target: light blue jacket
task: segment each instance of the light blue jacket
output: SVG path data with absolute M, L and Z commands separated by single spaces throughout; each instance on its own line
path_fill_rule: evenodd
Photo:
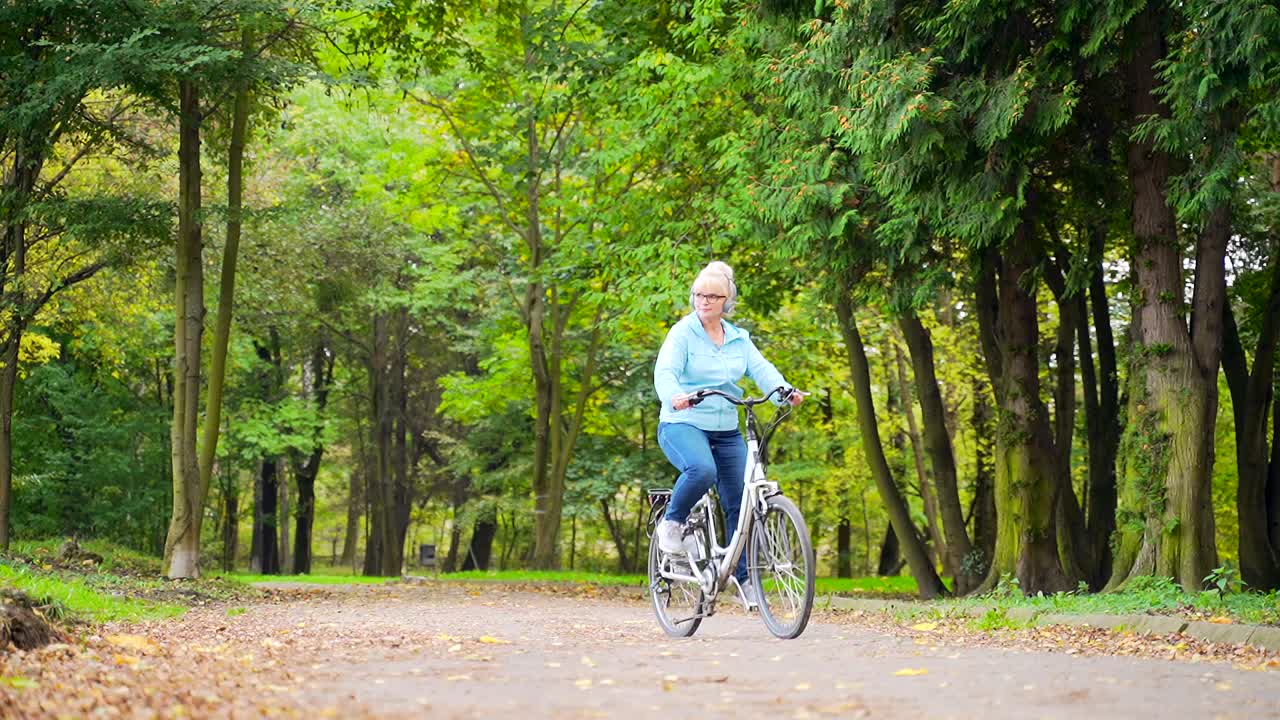
M 779 371 L 763 357 L 751 340 L 748 332 L 722 319 L 724 342 L 719 348 L 712 342 L 695 313 L 690 313 L 670 329 L 659 353 L 654 370 L 654 385 L 661 402 L 660 422 L 689 424 L 707 431 L 735 430 L 739 427 L 737 407 L 721 397 L 709 397 L 696 406 L 680 411 L 673 409 L 672 400 L 677 393 L 687 393 L 702 389 L 717 389 L 741 399 L 743 392 L 736 383 L 745 375 L 751 378 L 762 392 L 768 392 L 779 386 L 789 386 Z

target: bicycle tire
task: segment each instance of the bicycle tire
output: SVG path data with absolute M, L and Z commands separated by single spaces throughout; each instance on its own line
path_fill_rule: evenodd
M 686 581 L 671 580 L 662 576 L 659 570 L 662 556 L 656 532 L 651 534 L 648 565 L 649 596 L 659 625 L 667 635 L 674 637 L 688 637 L 693 635 L 701 624 L 704 605 L 704 592 L 699 584 Z
M 804 631 L 812 611 L 816 578 L 815 555 L 805 521 L 798 508 L 785 496 L 775 495 L 767 498 L 764 516 L 753 519 L 753 529 L 748 554 L 748 568 L 750 579 L 757 592 L 761 617 L 771 634 L 783 639 L 794 639 Z

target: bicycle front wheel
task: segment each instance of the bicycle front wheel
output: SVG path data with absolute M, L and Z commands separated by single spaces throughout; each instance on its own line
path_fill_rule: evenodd
M 815 557 L 806 524 L 798 508 L 785 496 L 775 495 L 767 499 L 764 516 L 754 520 L 748 560 L 750 578 L 758 594 L 761 617 L 772 634 L 783 639 L 796 638 L 804 631 L 812 611 L 816 576 Z
M 687 561 L 677 558 L 665 557 L 659 548 L 658 533 L 654 532 L 650 540 L 648 567 L 649 593 L 658 623 L 667 634 L 674 637 L 689 637 L 697 630 L 702 620 L 704 593 L 701 586 L 697 583 L 666 578 L 660 574 L 662 562 L 675 563 L 685 574 L 689 573 Z

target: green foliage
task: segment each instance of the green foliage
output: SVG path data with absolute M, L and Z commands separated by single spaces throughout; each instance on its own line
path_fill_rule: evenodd
M 1020 286 L 1038 292 L 1042 338 L 1021 349 L 1040 362 L 1045 407 L 1056 362 L 1049 338 L 1062 320 L 1044 288 L 1048 259 L 1059 265 L 1068 294 L 1085 291 L 1099 262 L 1117 336 L 1130 321 L 1127 142 L 1148 136 L 1181 158 L 1169 193 L 1187 240 L 1213 206 L 1232 202 L 1231 283 L 1246 346 L 1268 316 L 1269 264 L 1280 205 L 1265 157 L 1280 136 L 1275 8 L 1261 0 L 1169 6 L 1168 55 L 1158 69 L 1169 117 L 1129 118 L 1120 70 L 1130 53 L 1137 3 L 764 3 L 474 3 L 367 0 L 334 4 L 198 0 L 48 1 L 0 9 L 0 141 L 42 150 L 44 182 L 69 168 L 40 198 L 6 185 L 0 215 L 30 224 L 27 280 L 4 275 L 4 310 L 69 285 L 66 262 L 88 257 L 101 274 L 28 319 L 15 417 L 14 529 L 21 538 L 77 533 L 157 552 L 168 508 L 169 300 L 172 266 L 150 253 L 171 231 L 173 81 L 196 77 L 208 90 L 205 238 L 211 260 L 222 240 L 226 89 L 248 78 L 259 95 L 249 160 L 247 210 L 216 495 L 205 530 L 221 542 L 221 522 L 244 535 L 253 475 L 264 457 L 286 457 L 286 486 L 300 457 L 324 448 L 317 513 L 336 545 L 350 505 L 367 508 L 373 318 L 402 317 L 405 355 L 411 541 L 466 544 L 478 524 L 495 522 L 494 565 L 518 565 L 528 553 L 537 410 L 530 308 L 550 308 L 541 336 L 560 414 L 548 424 L 564 440 L 584 391 L 581 430 L 567 468 L 562 560 L 580 568 L 614 569 L 618 558 L 605 507 L 634 561 L 643 557 L 643 488 L 669 485 L 674 475 L 654 443 L 656 412 L 649 373 L 664 330 L 685 311 L 688 280 L 707 259 L 725 258 L 738 269 L 742 323 L 788 379 L 816 394 L 778 439 L 769 472 L 804 509 L 827 572 L 842 532 L 855 574 L 871 572 L 887 520 L 873 493 L 847 386 L 848 361 L 829 307 L 836 291 L 854 298 L 868 346 L 886 451 L 920 525 L 925 521 L 903 404 L 894 398 L 893 316 L 916 311 L 934 334 L 939 376 L 967 506 L 992 435 L 967 420 L 990 392 L 974 315 L 979 266 L 1026 222 L 1038 256 Z M 1120 530 L 1139 533 L 1163 509 L 1170 434 L 1140 402 L 1125 424 Z M 1219 417 L 1213 505 L 1224 559 L 1235 541 L 1232 425 Z M 1129 346 L 1128 379 L 1175 353 L 1172 343 Z M 329 404 L 316 400 L 310 359 L 317 346 L 335 369 Z M 1086 427 L 1078 418 L 1066 475 L 1084 491 Z M 1016 442 L 1030 437 L 1024 421 L 1003 408 L 995 435 Z M 238 46 L 244 30 L 283 42 L 249 60 Z M 1173 604 L 1169 589 L 1137 584 L 1122 593 Z M 26 42 L 41 13 L 61 19 L 40 42 Z M 1006 579 L 986 601 L 1015 602 L 1022 592 Z M 340 20 L 332 48 L 305 30 Z M 318 54 L 328 74 L 301 85 L 304 67 Z M 593 331 L 600 339 L 592 378 L 583 380 Z M 992 560 L 975 549 L 961 569 L 982 571 Z M 904 577 L 872 586 L 873 591 L 911 592 Z M 835 592 L 861 592 L 861 583 L 823 580 Z M 237 497 L 239 518 L 221 516 Z
M 1178 615 L 1202 618 L 1207 614 L 1226 616 L 1240 622 L 1257 623 L 1274 623 L 1280 620 L 1280 601 L 1276 593 L 1232 592 L 1221 594 L 1215 590 L 1190 595 L 1168 577 L 1140 576 L 1129 579 L 1118 591 L 1093 594 L 1083 590 L 1025 597 L 1012 578 L 1001 582 L 994 591 L 985 595 L 915 604 L 906 610 L 904 617 L 946 617 L 977 615 L 976 628 L 986 630 L 1019 626 L 1008 618 L 1008 612 L 1016 608 L 1042 613 L 1071 614 L 1155 614 Z
M 1204 584 L 1210 589 L 1217 592 L 1220 598 L 1241 592 L 1243 588 L 1243 584 L 1239 569 L 1229 562 L 1221 566 L 1214 568 L 1211 573 L 1204 578 Z
M 186 609 L 175 604 L 157 603 L 123 597 L 116 593 L 96 588 L 79 579 L 67 579 L 44 573 L 20 564 L 0 563 L 0 584 L 20 590 L 35 599 L 36 604 L 48 608 L 46 614 L 56 619 L 84 621 L 96 623 L 156 620 L 180 616 Z
M 14 429 L 14 454 L 19 472 L 14 476 L 15 526 L 18 537 L 34 538 L 55 535 L 74 535 L 110 540 L 141 550 L 156 551 L 163 539 L 165 508 L 169 501 L 168 489 L 163 482 L 169 459 L 166 438 L 168 409 L 135 395 L 99 364 L 102 358 L 79 354 L 85 348 L 69 340 L 62 359 L 33 369 L 20 389 L 17 405 L 25 420 Z
M 1003 630 L 1011 630 L 1026 627 L 1028 623 L 1014 621 L 1007 616 L 1007 609 L 998 607 L 990 609 L 974 621 L 973 625 L 975 629 L 982 631 Z

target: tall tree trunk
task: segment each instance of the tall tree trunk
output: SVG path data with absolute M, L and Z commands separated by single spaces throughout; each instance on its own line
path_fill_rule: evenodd
M 1239 554 L 1242 579 L 1252 588 L 1262 590 L 1280 588 L 1280 547 L 1272 543 L 1270 530 L 1274 522 L 1268 497 L 1268 473 L 1271 456 L 1267 434 L 1272 416 L 1274 365 L 1278 331 L 1280 327 L 1280 248 L 1272 259 L 1271 285 L 1267 304 L 1263 310 L 1261 327 L 1255 351 L 1253 369 L 1250 373 L 1230 305 L 1225 308 L 1225 334 L 1223 367 L 1233 402 L 1238 474 L 1237 508 L 1239 521 Z
M 277 530 L 279 534 L 279 543 L 278 543 L 281 573 L 288 573 L 292 565 L 291 559 L 290 526 L 291 503 L 287 473 L 287 469 L 283 458 L 272 458 L 277 470 L 277 491 L 279 495 L 277 506 Z
M 280 574 L 287 566 L 281 555 L 281 527 L 283 512 L 281 497 L 279 457 L 264 451 L 255 484 L 254 501 L 254 522 L 251 535 L 251 566 L 254 572 L 266 574 Z M 269 325 L 266 339 L 253 338 L 253 345 L 262 369 L 257 379 L 259 397 L 270 404 L 280 401 L 284 383 L 283 365 L 278 329 Z
M 294 476 L 297 495 L 294 513 L 295 521 L 294 543 L 292 557 L 292 566 L 294 574 L 310 574 L 312 564 L 312 548 L 314 533 L 315 494 L 314 487 L 319 468 L 321 450 L 314 450 L 306 463 L 294 466 Z
M 1270 541 L 1273 547 L 1280 548 L 1280 402 L 1273 402 L 1271 456 L 1268 468 L 1265 499 L 1268 509 L 1268 528 Z
M 398 384 L 395 375 L 399 362 L 392 331 L 393 318 L 385 311 L 373 317 L 373 340 L 369 363 L 371 426 L 370 459 L 368 482 L 370 541 L 366 551 L 365 574 L 379 576 L 399 576 L 403 559 L 403 530 L 399 528 L 399 506 L 396 469 L 395 434 L 398 411 Z
M 973 572 L 984 577 L 994 556 L 997 531 L 997 520 L 994 490 L 994 476 L 992 409 L 989 399 L 990 393 L 988 386 L 975 373 L 972 385 L 974 398 L 971 419 L 974 434 L 975 446 L 973 496 L 970 513 L 972 518 L 974 544 L 977 557 L 971 564 Z
M 1092 578 L 1095 573 L 1093 557 L 1090 552 L 1084 514 L 1074 488 L 1071 462 L 1076 412 L 1076 369 L 1075 346 L 1077 328 L 1086 326 L 1079 312 L 1081 296 L 1077 293 L 1069 293 L 1060 263 L 1069 267 L 1070 257 L 1057 259 L 1047 258 L 1044 263 L 1044 276 L 1052 291 L 1059 313 L 1054 354 L 1056 365 L 1055 371 L 1053 429 L 1055 455 L 1052 461 L 1057 472 L 1058 501 L 1055 511 L 1059 557 L 1061 565 L 1069 578 Z
M 1040 397 L 1038 346 L 1039 338 L 1036 293 L 1026 285 L 1035 265 L 1034 226 L 1028 209 L 1013 238 L 1007 243 L 996 286 L 998 302 L 996 319 L 985 320 L 998 344 L 1000 374 L 992 378 L 1001 417 L 995 436 L 995 499 L 997 510 L 997 535 L 993 561 L 981 589 L 992 589 L 1004 575 L 1016 575 L 1023 592 L 1030 594 L 1072 589 L 1073 584 L 1063 571 L 1058 557 L 1055 517 L 1059 485 L 1053 465 L 1053 450 L 1047 411 Z
M 853 576 L 852 566 L 851 523 L 848 517 L 844 516 L 839 519 L 837 527 L 837 578 L 849 578 Z
M 5 179 L 3 190 L 6 201 L 0 210 L 3 214 L 3 259 L 0 263 L 0 297 L 7 315 L 0 353 L 4 366 L 0 371 L 0 551 L 8 551 L 10 542 L 10 515 L 12 500 L 12 427 L 15 391 L 17 382 L 20 343 L 32 311 L 27 308 L 26 278 L 27 222 L 23 214 L 24 207 L 29 202 L 44 163 L 43 154 L 34 151 L 33 143 L 19 139 L 13 153 L 13 170 Z
M 460 491 L 455 488 L 452 499 L 453 520 L 450 535 L 450 542 L 444 563 L 441 572 L 450 573 L 458 569 L 458 554 L 460 549 L 462 528 L 459 518 L 461 507 L 466 497 Z
M 538 569 L 550 569 L 557 566 L 559 559 L 558 540 L 561 517 L 562 499 L 553 484 L 553 474 L 550 467 L 552 434 L 559 432 L 559 428 L 553 426 L 553 393 L 558 390 L 558 384 L 553 381 L 543 340 L 546 305 L 541 283 L 535 282 L 530 284 L 526 297 L 529 321 L 527 332 L 534 379 L 535 400 L 534 455 L 532 486 L 535 497 L 535 508 L 533 566 Z
M 627 573 L 632 572 L 633 565 L 627 551 L 626 543 L 622 535 L 621 523 L 613 518 L 606 497 L 600 500 L 603 516 L 619 557 L 619 566 L 620 572 Z
M 464 572 L 470 570 L 478 570 L 487 571 L 490 566 L 493 542 L 497 532 L 496 513 L 478 517 L 475 523 L 469 545 L 467 556 L 464 560 L 462 568 Z
M 263 457 L 255 485 L 254 522 L 251 537 L 251 552 L 250 563 L 251 573 L 274 575 L 281 572 L 277 531 L 278 505 L 278 467 L 274 457 Z
M 1280 403 L 1273 398 L 1271 455 L 1267 473 L 1265 499 L 1268 510 L 1268 533 L 1271 544 L 1280 554 Z M 1272 172 L 1271 177 L 1271 188 L 1273 193 L 1280 194 L 1280 151 L 1270 155 Z M 1271 246 L 1278 257 L 1276 262 L 1280 262 L 1280 229 L 1273 227 L 1271 235 Z M 1273 297 L 1277 293 L 1273 288 Z
M 956 465 L 950 434 L 947 427 L 947 413 L 936 376 L 933 346 L 929 333 L 917 315 L 913 313 L 899 316 L 899 324 L 907 344 L 912 365 L 917 397 L 920 401 L 925 449 L 928 454 L 937 491 L 937 500 L 945 537 L 950 569 L 954 573 L 956 594 L 965 594 L 978 585 L 981 579 L 973 570 L 972 545 L 966 530 L 963 510 L 959 496 Z
M 542 265 L 548 253 L 542 233 L 540 169 L 543 163 L 537 112 L 529 112 L 524 131 L 531 180 L 526 182 L 524 238 L 529 252 L 529 272 L 531 279 L 525 291 L 524 314 L 535 396 L 534 461 L 532 487 L 535 496 L 534 541 L 531 558 L 534 569 L 551 569 L 559 566 L 559 533 L 563 503 L 562 488 L 557 488 L 551 465 L 557 460 L 553 445 L 558 445 L 560 376 L 553 372 L 552 363 L 560 360 L 548 352 L 544 342 L 547 336 L 547 288 L 541 279 Z M 532 69 L 534 61 L 532 47 L 526 46 L 525 66 Z M 550 322 L 550 330 L 554 333 L 556 323 Z M 522 18 L 522 27 L 527 28 L 528 22 Z
M 203 327 L 203 269 L 202 265 L 200 132 L 202 120 L 198 84 L 187 78 L 179 82 L 179 225 L 176 249 L 175 298 L 175 351 L 171 461 L 173 477 L 173 506 L 164 552 L 164 574 L 171 579 L 198 577 L 200 530 L 204 499 L 201 488 L 197 445 L 201 351 Z
M 901 405 L 900 409 L 907 421 L 907 439 L 911 449 L 911 457 L 917 480 L 926 520 L 926 529 L 929 540 L 930 558 L 934 565 L 943 564 L 944 574 L 954 576 L 956 570 L 951 564 L 939 517 L 937 500 L 934 491 L 931 472 L 926 466 L 920 431 L 915 417 L 912 393 L 906 376 L 905 363 L 900 349 L 894 344 L 894 368 L 889 372 L 895 372 Z
M 1089 580 L 1091 589 L 1097 590 L 1103 587 L 1112 573 L 1112 538 L 1116 528 L 1117 488 L 1116 464 L 1121 434 L 1118 366 L 1103 266 L 1106 232 L 1105 222 L 1098 221 L 1091 230 L 1089 302 L 1097 345 L 1097 404 L 1092 419 L 1086 406 L 1086 421 L 1089 440 L 1089 478 L 1086 522 L 1095 574 Z M 1089 343 L 1088 323 L 1082 321 L 1080 335 L 1082 363 L 1089 357 L 1088 370 L 1093 368 Z M 1095 397 L 1086 381 L 1086 398 Z
M 895 576 L 900 572 L 904 562 L 901 556 L 901 548 L 896 534 L 891 523 L 886 528 L 885 534 L 880 544 L 877 565 L 877 576 Z
M 1120 585 L 1128 578 L 1150 573 L 1172 578 L 1189 591 L 1198 591 L 1217 559 L 1210 491 L 1225 288 L 1224 254 L 1229 228 L 1229 206 L 1214 210 L 1198 241 L 1190 332 L 1186 324 L 1182 265 L 1174 215 L 1165 195 L 1170 173 L 1170 157 L 1147 140 L 1130 140 L 1128 162 L 1133 192 L 1133 231 L 1135 251 L 1131 263 L 1137 275 L 1137 314 L 1141 333 L 1133 354 L 1138 382 L 1131 403 L 1122 451 L 1127 455 L 1121 497 L 1126 512 L 1142 519 L 1142 528 L 1123 527 L 1110 586 Z M 1158 63 L 1163 59 L 1167 6 L 1147 5 L 1129 28 L 1137 44 L 1128 68 L 1130 115 L 1135 118 L 1167 115 L 1156 96 Z
M 249 111 L 249 79 L 245 77 L 237 81 L 232 110 L 232 123 L 228 153 L 227 202 L 226 238 L 222 262 L 218 302 L 208 383 L 208 391 L 202 439 L 199 451 L 199 484 L 201 497 L 207 496 L 218 444 L 226 363 L 234 301 L 234 289 L 242 222 L 243 176 L 243 162 Z M 247 57 L 253 52 L 252 31 L 244 30 L 242 37 L 242 53 Z
M 362 566 L 362 574 L 369 576 L 381 576 L 382 549 L 383 539 L 382 524 L 385 518 L 382 509 L 382 490 L 375 460 L 370 463 L 369 470 L 365 475 L 365 516 L 366 520 L 365 551 Z
M 1115 459 L 1120 433 L 1118 414 L 1118 388 L 1116 374 L 1114 341 L 1110 326 L 1110 314 L 1105 291 L 1102 258 L 1105 230 L 1099 224 L 1091 229 L 1090 284 L 1088 292 L 1077 295 L 1077 340 L 1080 351 L 1080 365 L 1083 390 L 1088 457 L 1086 536 L 1086 551 L 1090 559 L 1088 582 L 1093 591 L 1101 590 L 1111 573 L 1111 536 L 1115 529 L 1116 495 Z M 1093 348 L 1088 319 L 1090 305 L 1097 339 L 1098 362 L 1095 367 Z
M 315 509 L 315 482 L 319 472 L 325 449 L 318 436 L 312 439 L 313 446 L 305 461 L 294 457 L 293 472 L 297 489 L 296 529 L 294 542 L 293 565 L 295 573 L 303 574 L 311 572 Z M 313 346 L 309 369 L 303 390 L 310 393 L 313 405 L 318 415 L 326 411 L 329 391 L 332 382 L 333 360 L 322 333 Z
M 359 468 L 364 465 L 361 459 L 357 468 L 351 471 L 348 480 L 347 513 L 345 530 L 340 565 L 344 566 L 354 566 L 360 530 L 361 509 L 363 505 L 362 479 L 362 472 Z
M 224 572 L 234 572 L 238 550 L 239 496 L 236 486 L 234 470 L 226 480 L 223 490 L 224 507 L 223 512 L 222 537 L 222 557 L 221 567 Z
M 871 390 L 870 372 L 861 336 L 857 327 L 847 287 L 841 287 L 836 302 L 837 315 L 848 355 L 863 444 L 880 495 L 889 515 L 891 525 L 905 553 L 908 565 L 916 581 L 920 595 L 926 599 L 946 595 L 947 591 L 930 559 L 911 519 L 908 506 L 892 475 L 881 443 Z
M 408 309 L 402 308 L 397 311 L 391 370 L 392 433 L 390 451 L 392 477 L 394 492 L 392 498 L 392 547 L 387 559 L 385 568 L 389 575 L 398 576 L 404 571 L 404 549 L 410 522 L 413 497 L 409 467 L 410 446 L 409 442 L 407 406 L 408 401 L 407 376 L 408 371 L 407 348 L 409 333 Z
M 18 377 L 18 362 L 21 331 L 15 323 L 9 330 L 4 343 L 0 348 L 0 362 L 4 363 L 0 371 L 0 551 L 8 551 L 10 536 L 10 518 L 12 483 L 12 428 L 15 390 Z
M 551 347 L 543 362 L 534 364 L 545 369 L 544 386 L 547 397 L 537 401 L 540 413 L 544 402 L 549 418 L 546 457 L 550 465 L 542 481 L 542 491 L 535 490 L 535 533 L 532 563 L 535 568 L 546 569 L 558 567 L 560 561 L 558 543 L 566 479 L 570 462 L 582 427 L 589 398 L 593 391 L 594 376 L 602 338 L 603 302 L 596 306 L 584 362 L 571 414 L 567 414 L 562 377 L 562 361 L 565 353 L 564 340 L 571 310 L 559 301 L 557 288 L 551 287 L 551 300 L 542 304 L 550 313 L 548 329 L 551 334 Z M 535 463 L 539 453 L 535 446 Z M 535 468 L 535 481 L 539 478 Z

